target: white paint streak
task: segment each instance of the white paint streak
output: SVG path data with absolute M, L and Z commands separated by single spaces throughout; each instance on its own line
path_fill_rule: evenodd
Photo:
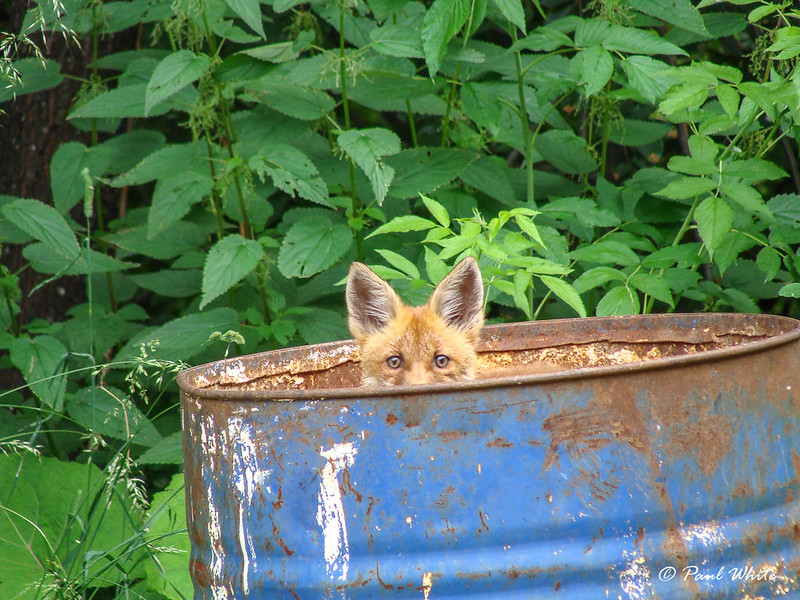
M 227 600 L 228 592 L 223 583 L 223 573 L 224 555 L 220 554 L 219 550 L 222 546 L 222 533 L 219 513 L 211 485 L 207 490 L 208 521 L 207 526 L 209 545 L 211 559 L 208 567 L 211 574 L 211 594 L 217 600 Z M 212 480 L 217 470 L 218 449 L 216 425 L 212 416 L 208 416 L 201 421 L 201 441 L 202 455 L 207 459 L 202 468 L 202 480 Z
M 341 489 L 338 476 L 340 472 L 354 464 L 357 449 L 352 442 L 340 443 L 327 450 L 321 449 L 319 454 L 328 461 L 321 472 L 317 512 L 317 521 L 322 530 L 324 546 L 324 557 L 326 565 L 326 573 L 332 579 L 344 580 L 347 576 L 350 558 L 345 515 L 342 500 Z
M 249 575 L 258 568 L 254 561 L 257 556 L 252 536 L 249 532 L 250 519 L 250 508 L 253 504 L 254 495 L 258 494 L 260 476 L 254 439 L 254 431 L 252 425 L 237 417 L 232 417 L 228 425 L 228 437 L 233 448 L 233 463 L 232 467 L 233 485 L 236 492 L 237 500 L 235 507 L 237 523 L 237 536 L 242 559 L 242 586 L 245 593 L 250 593 L 249 580 Z

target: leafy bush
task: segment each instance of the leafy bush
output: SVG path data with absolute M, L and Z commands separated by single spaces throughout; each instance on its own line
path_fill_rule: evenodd
M 174 385 L 170 381 L 182 362 L 347 337 L 340 284 L 352 259 L 364 260 L 393 281 L 407 301 L 419 302 L 463 254 L 478 255 L 487 284 L 487 315 L 497 320 L 725 309 L 799 315 L 800 174 L 796 165 L 800 129 L 800 9 L 762 0 L 593 0 L 582 14 L 567 0 L 44 0 L 31 8 L 21 33 L 4 35 L 0 100 L 17 103 L 23 95 L 64 86 L 60 64 L 33 51 L 42 44 L 37 29 L 93 40 L 138 27 L 145 46 L 101 56 L 96 42 L 87 58 L 89 76 L 72 102 L 68 121 L 93 143 L 63 142 L 52 158 L 48 173 L 54 201 L 0 196 L 0 243 L 22 247 L 26 267 L 42 275 L 39 294 L 76 275 L 86 282 L 87 302 L 76 303 L 61 320 L 23 322 L 17 271 L 0 270 L 1 367 L 18 370 L 26 384 L 1 394 L 0 449 L 41 448 L 61 461 L 84 458 L 107 469 L 97 490 L 114 487 L 113 468 L 120 455 L 134 460 L 154 491 L 181 463 Z M 116 561 L 115 576 L 52 567 L 64 529 L 30 534 L 50 544 L 26 546 L 43 584 L 61 592 L 131 583 L 176 598 L 182 593 Z M 53 460 L 2 459 L 18 483 L 28 485 Z M 85 567 L 97 551 L 136 561 L 147 546 L 81 546 Z M 35 524 L 38 516 L 17 508 L 19 498 L 0 497 L 3 512 Z M 133 513 L 119 491 L 120 510 L 131 523 L 134 541 L 147 517 Z M 0 591 L 18 593 L 17 580 L 3 578 Z

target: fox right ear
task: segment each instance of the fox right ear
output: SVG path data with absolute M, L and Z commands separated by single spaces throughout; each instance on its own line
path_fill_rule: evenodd
M 395 291 L 391 287 L 364 264 L 357 262 L 352 262 L 349 272 L 346 287 L 346 303 L 348 311 L 348 323 L 351 334 L 357 339 L 384 329 L 398 312 L 401 302 Z

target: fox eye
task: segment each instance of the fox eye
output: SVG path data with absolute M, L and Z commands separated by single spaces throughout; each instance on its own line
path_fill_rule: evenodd
M 450 360 L 448 356 L 440 354 L 441 355 L 436 355 L 434 361 L 435 365 L 439 368 L 445 368 L 449 364 Z
M 393 369 L 397 369 L 401 367 L 403 363 L 403 361 L 401 357 L 397 355 L 393 355 L 387 358 L 386 362 L 389 367 Z

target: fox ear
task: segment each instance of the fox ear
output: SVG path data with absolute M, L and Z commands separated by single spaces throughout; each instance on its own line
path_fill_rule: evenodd
M 395 291 L 384 281 L 365 265 L 358 262 L 352 262 L 349 272 L 346 287 L 346 301 L 348 312 L 348 323 L 351 334 L 357 339 L 385 328 L 397 313 L 401 302 Z
M 432 309 L 444 319 L 447 324 L 460 330 L 477 334 L 483 324 L 483 287 L 481 274 L 476 261 L 473 257 L 467 257 L 458 263 L 453 269 L 439 284 L 434 291 L 429 302 Z

